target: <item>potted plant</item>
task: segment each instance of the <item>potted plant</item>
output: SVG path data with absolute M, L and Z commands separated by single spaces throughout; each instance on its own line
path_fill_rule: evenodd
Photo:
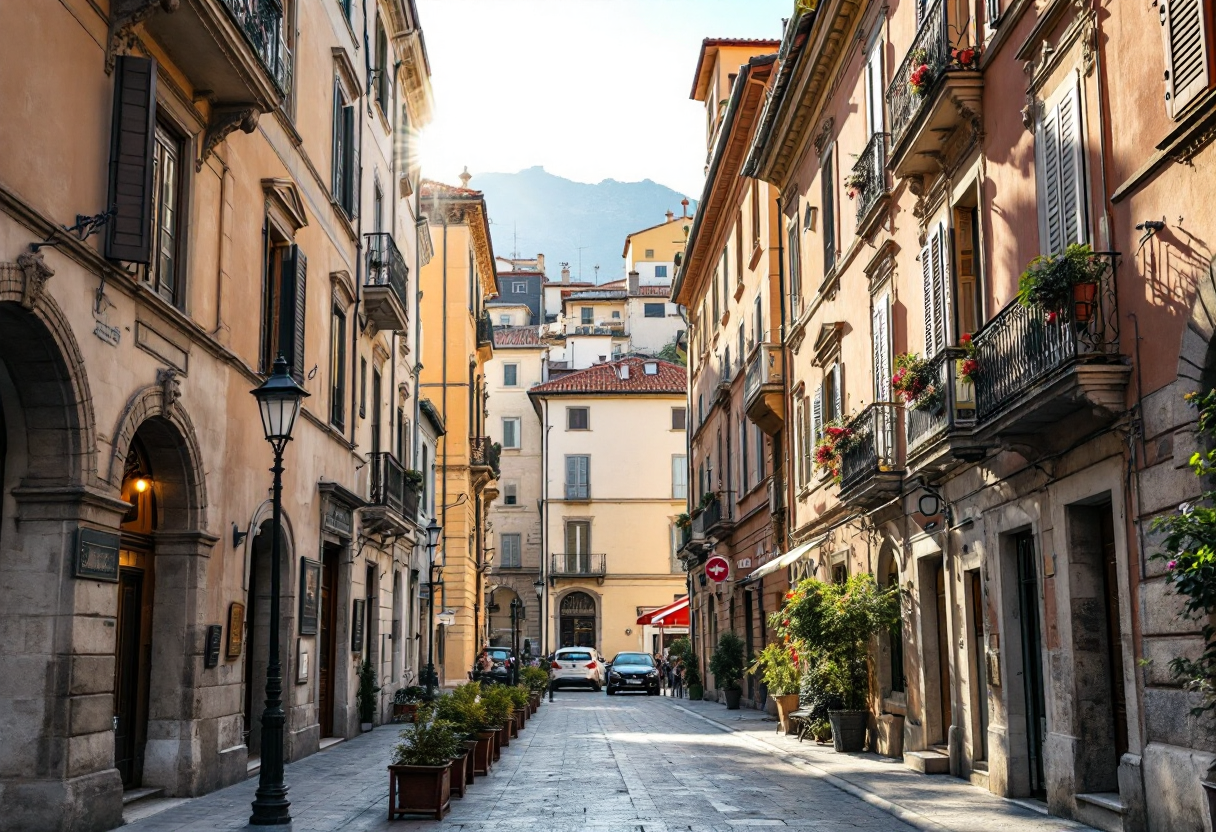
M 969 384 L 975 384 L 980 372 L 980 364 L 978 360 L 978 351 L 970 333 L 964 333 L 960 339 L 959 347 L 963 350 L 964 357 L 958 361 L 958 375 L 960 379 Z
M 915 353 L 898 354 L 894 361 L 895 370 L 891 379 L 892 390 L 901 401 L 914 409 L 935 410 L 942 402 L 942 391 L 938 390 L 937 380 L 929 369 L 929 362 Z
M 505 687 L 512 702 L 514 709 L 515 726 L 517 731 L 524 731 L 526 718 L 528 714 L 528 706 L 529 696 L 527 688 L 521 685 Z
M 393 700 L 393 722 L 414 722 L 418 705 L 426 700 L 426 689 L 419 686 L 407 686 L 396 691 Z
M 496 685 L 483 689 L 480 698 L 486 710 L 488 726 L 495 726 L 501 729 L 497 737 L 499 748 L 508 746 L 514 724 L 513 714 L 514 706 L 509 692 L 506 686 Z M 495 761 L 500 755 L 496 748 Z
M 714 675 L 716 683 L 723 690 L 728 710 L 739 710 L 741 695 L 740 679 L 744 669 L 744 643 L 733 631 L 727 631 L 721 634 L 710 661 L 710 670 Z
M 908 81 L 909 90 L 913 95 L 921 96 L 927 93 L 929 85 L 934 78 L 934 74 L 928 63 L 929 57 L 927 50 L 923 48 L 916 48 L 910 53 L 911 65 Z
M 814 468 L 825 476 L 829 476 L 833 482 L 840 482 L 841 464 L 844 453 L 857 442 L 855 431 L 847 425 L 852 421 L 852 416 L 841 416 L 827 423 L 824 427 L 822 437 L 816 447 L 814 454 Z
M 689 514 L 685 512 L 676 516 L 675 521 L 675 525 L 679 528 L 683 530 L 691 528 L 691 518 Z
M 401 740 L 393 749 L 391 763 L 388 767 L 390 775 L 389 819 L 392 820 L 404 814 L 419 814 L 432 815 L 439 821 L 450 811 L 451 783 L 451 759 L 459 753 L 461 741 L 458 731 L 452 724 L 436 718 L 428 713 L 427 718 L 418 720 L 400 733 Z
M 1099 283 L 1106 268 L 1106 263 L 1097 256 L 1089 245 L 1073 243 L 1063 253 L 1055 255 L 1041 255 L 1033 259 L 1019 279 L 1018 302 L 1025 307 L 1037 307 L 1043 310 L 1048 323 L 1054 323 L 1061 315 L 1066 319 L 1071 315 L 1079 323 L 1087 323 L 1093 316 Z
M 785 606 L 790 631 L 807 653 L 813 680 L 822 694 L 839 696 L 840 706 L 828 713 L 836 751 L 859 751 L 864 747 L 868 716 L 869 673 L 868 650 L 871 639 L 890 628 L 899 618 L 899 591 L 897 587 L 880 588 L 871 574 L 863 574 L 849 577 L 844 583 L 824 582 L 809 578 L 801 582 Z
M 863 191 L 867 183 L 867 178 L 863 173 L 853 172 L 844 177 L 843 183 L 848 197 L 851 201 Z
M 437 717 L 455 726 L 463 739 L 466 755 L 464 766 L 464 784 L 472 784 L 477 766 L 478 735 L 482 724 L 485 720 L 485 713 L 474 691 L 472 696 L 462 695 L 456 692 L 439 697 L 434 704 L 434 712 Z M 484 773 L 488 773 L 488 769 L 483 765 Z M 455 770 L 453 776 L 455 787 Z M 492 742 L 492 737 L 486 743 Z
M 424 477 L 423 472 L 411 469 L 407 469 L 404 473 L 404 486 L 416 495 L 421 495 L 424 483 Z
M 699 700 L 703 698 L 704 688 L 700 677 L 696 654 L 692 647 L 691 642 L 686 636 L 673 641 L 669 648 L 669 654 L 679 662 L 684 674 L 684 684 L 690 700 Z
M 529 692 L 529 702 L 532 713 L 535 714 L 539 706 L 542 693 L 547 687 L 549 682 L 548 673 L 540 667 L 523 667 L 520 672 L 521 683 L 525 685 Z
M 796 648 L 790 644 L 773 642 L 769 644 L 757 654 L 747 673 L 753 676 L 758 676 L 765 685 L 770 696 L 774 699 L 781 730 L 789 734 L 789 714 L 799 708 L 799 680 Z M 777 629 L 782 619 L 780 613 L 774 613 L 770 618 L 770 626 Z
M 377 695 L 381 689 L 376 682 L 377 678 L 374 666 L 366 660 L 360 665 L 359 676 L 359 683 L 357 693 L 357 704 L 361 722 L 361 730 L 367 732 L 373 730 L 377 709 Z

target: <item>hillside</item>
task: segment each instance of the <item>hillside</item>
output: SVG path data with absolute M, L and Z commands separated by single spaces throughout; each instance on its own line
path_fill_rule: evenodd
M 596 280 L 595 266 L 599 264 L 599 283 L 625 276 L 621 254 L 626 234 L 664 222 L 665 211 L 681 214 L 683 194 L 652 181 L 624 182 L 608 179 L 596 184 L 579 183 L 548 173 L 541 167 L 534 167 L 513 174 L 487 173 L 474 175 L 468 186 L 485 192 L 495 252 L 499 256 L 533 257 L 538 253 L 545 254 L 548 274 L 555 280 L 560 276 L 560 262 L 569 262 L 575 280 L 579 276 L 580 256 L 583 280 Z M 690 197 L 689 215 L 695 211 L 695 204 Z

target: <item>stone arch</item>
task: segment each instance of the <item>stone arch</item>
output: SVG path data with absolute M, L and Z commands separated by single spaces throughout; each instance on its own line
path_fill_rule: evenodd
M 121 487 L 124 465 L 136 432 L 141 432 L 150 453 L 170 463 L 167 468 L 180 470 L 184 475 L 174 491 L 160 495 L 162 510 L 170 514 L 162 518 L 173 529 L 205 530 L 207 501 L 205 477 L 201 451 L 191 419 L 180 403 L 180 391 L 177 372 L 173 370 L 159 370 L 158 383 L 141 388 L 132 395 L 117 422 L 113 433 L 112 448 L 104 480 L 116 490 Z
M 273 518 L 273 501 L 267 498 L 252 513 L 250 522 L 246 530 L 248 534 L 243 541 L 243 554 L 244 574 L 242 588 L 248 590 L 255 541 L 256 543 L 263 525 L 269 526 Z M 295 538 L 292 520 L 285 506 L 281 511 L 282 534 L 285 545 L 283 553 L 287 569 L 283 576 L 284 582 L 294 579 L 295 573 L 288 555 L 294 551 L 294 542 Z
M 557 632 L 556 647 L 562 646 L 563 636 L 562 630 L 563 622 L 567 615 L 574 617 L 570 612 L 571 607 L 567 602 L 572 601 L 575 595 L 583 595 L 590 599 L 594 612 L 594 636 L 592 646 L 598 649 L 603 636 L 602 605 L 602 595 L 587 587 L 581 586 L 575 586 L 565 590 L 555 598 Z

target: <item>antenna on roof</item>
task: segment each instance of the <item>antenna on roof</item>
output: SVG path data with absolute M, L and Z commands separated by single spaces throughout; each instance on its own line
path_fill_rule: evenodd
M 517 222 L 513 222 L 513 244 L 512 259 L 518 259 L 519 257 L 518 243 L 517 226 Z
M 600 267 L 601 265 L 597 264 L 593 267 L 595 272 L 595 282 L 598 286 L 598 279 Z

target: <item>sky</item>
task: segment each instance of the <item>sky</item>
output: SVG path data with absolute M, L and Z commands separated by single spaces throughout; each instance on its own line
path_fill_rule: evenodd
M 696 198 L 704 181 L 705 146 L 703 105 L 688 98 L 701 42 L 704 37 L 781 38 L 782 18 L 790 16 L 795 0 L 416 0 L 429 58 L 436 106 L 434 119 L 421 136 L 423 176 L 456 184 L 459 171 L 512 173 L 538 164 L 555 174 L 581 182 L 654 180 Z

